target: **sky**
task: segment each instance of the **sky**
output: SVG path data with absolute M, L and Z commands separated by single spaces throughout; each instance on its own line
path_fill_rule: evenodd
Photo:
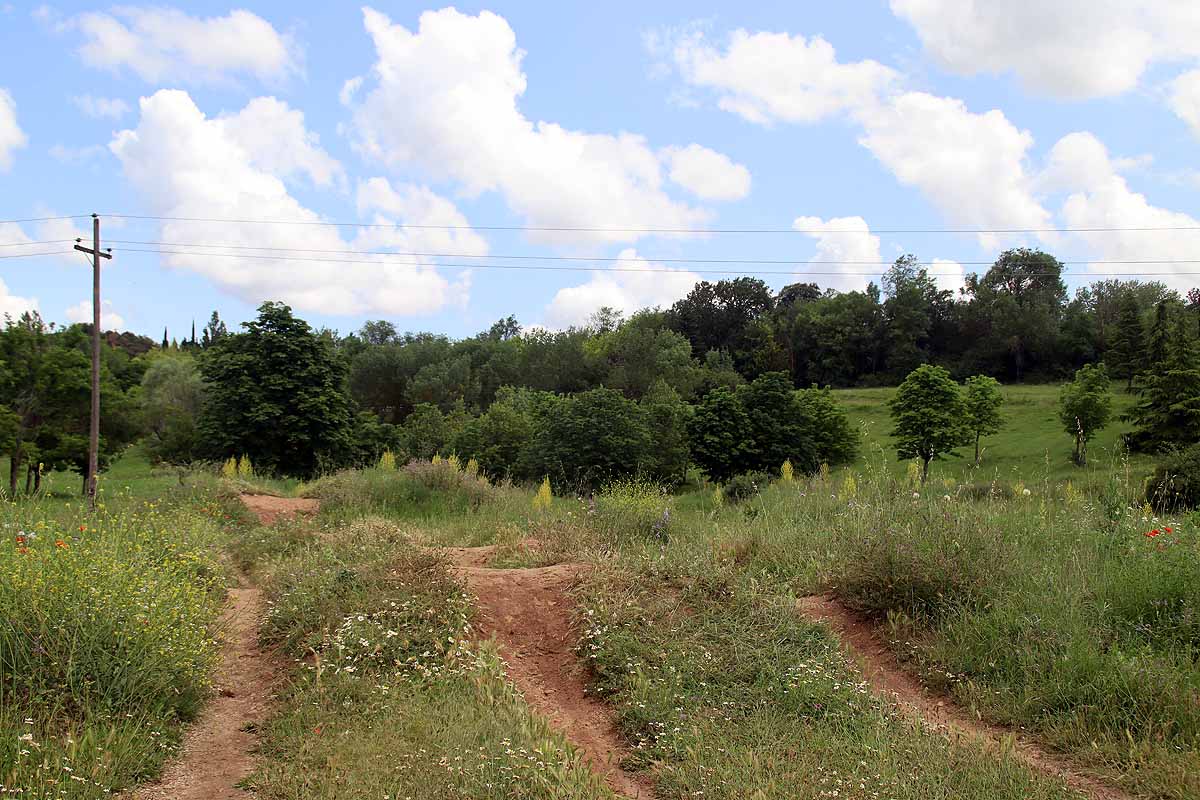
M 93 212 L 115 257 L 103 265 L 104 327 L 182 337 L 217 309 L 232 325 L 251 318 L 262 301 L 283 300 L 311 323 L 349 333 L 370 318 L 462 338 L 512 313 L 524 325 L 557 329 L 584 322 L 599 308 L 667 307 L 699 281 L 754 273 L 775 289 L 800 280 L 843 291 L 863 288 L 901 254 L 913 253 L 951 290 L 1010 246 L 1040 247 L 1065 262 L 1071 289 L 1104 277 L 1147 276 L 1183 292 L 1200 281 L 1200 3 L 1188 0 L 868 0 L 856 2 L 612 2 L 602 3 L 498 2 L 484 5 L 248 3 L 0 5 L 0 315 L 35 309 L 59 324 L 91 319 L 88 258 L 71 250 L 75 237 L 90 239 Z

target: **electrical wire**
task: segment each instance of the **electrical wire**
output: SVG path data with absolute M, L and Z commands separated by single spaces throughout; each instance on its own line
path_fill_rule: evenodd
M 370 223 L 315 220 L 287 220 L 187 217 L 120 214 L 101 214 L 107 218 L 172 222 L 343 227 L 365 228 L 497 231 L 665 234 L 854 234 L 986 234 L 1131 232 L 1165 232 L 1200 231 L 1200 226 L 1041 228 L 878 228 L 866 230 L 811 228 L 648 228 L 548 226 L 515 226 L 466 224 L 458 225 L 437 225 L 398 223 Z

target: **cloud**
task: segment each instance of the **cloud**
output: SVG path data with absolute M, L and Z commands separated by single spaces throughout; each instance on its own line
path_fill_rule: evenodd
M 10 93 L 5 88 L 0 88 L 0 172 L 6 172 L 11 168 L 14 156 L 14 151 L 27 145 L 28 139 L 17 123 L 16 110 L 16 104 Z
M 1090 132 L 1076 132 L 1063 137 L 1052 147 L 1046 172 L 1053 185 L 1071 188 L 1063 203 L 1061 213 L 1066 228 L 1200 228 L 1200 221 L 1186 214 L 1151 205 L 1143 194 L 1133 191 L 1119 173 L 1104 144 Z M 1072 238 L 1102 261 L 1190 260 L 1195 258 L 1196 232 L 1167 233 L 1148 230 L 1099 231 L 1072 233 Z M 1093 272 L 1119 271 L 1129 273 L 1139 271 L 1162 273 L 1150 277 L 1178 290 L 1185 290 L 1196 284 L 1194 264 L 1162 264 L 1137 265 L 1090 265 Z
M 897 78 L 897 72 L 872 60 L 849 63 L 838 63 L 834 47 L 822 38 L 767 32 L 753 33 L 740 29 L 733 31 L 724 50 L 716 48 L 706 41 L 701 33 L 693 31 L 678 37 L 671 48 L 673 63 L 688 84 L 717 92 L 719 107 L 758 124 L 769 124 L 777 120 L 794 123 L 810 123 L 867 105 Z
M 1172 111 L 1189 126 L 1195 137 L 1200 138 L 1200 68 L 1185 73 L 1177 78 L 1170 84 L 1168 104 Z
M 96 119 L 119 119 L 131 110 L 129 105 L 123 99 L 99 97 L 85 94 L 71 97 L 71 101 L 84 115 Z
M 70 323 L 91 323 L 93 318 L 93 308 L 91 300 L 84 300 L 66 309 L 65 315 Z M 101 306 L 101 330 L 122 330 L 125 325 L 125 320 L 117 313 L 111 310 L 112 306 L 111 301 L 103 300 Z
M 630 247 L 619 252 L 617 259 L 609 269 L 593 271 L 589 281 L 581 285 L 563 288 L 558 291 L 547 308 L 545 316 L 546 325 L 551 328 L 564 328 L 585 323 L 601 307 L 614 308 L 628 315 L 639 309 L 667 305 L 686 295 L 701 278 L 696 273 L 683 269 L 668 268 L 661 264 L 648 261 Z
M 934 279 L 935 283 L 939 289 L 952 291 L 956 296 L 965 287 L 965 271 L 962 264 L 954 260 L 935 258 L 930 263 L 928 269 L 929 273 Z
M 106 147 L 98 144 L 79 147 L 72 147 L 60 144 L 56 144 L 49 147 L 48 154 L 57 161 L 67 164 L 81 164 L 106 155 L 108 151 Z
M 949 219 L 964 226 L 1024 228 L 1044 227 L 1051 217 L 1035 198 L 1026 159 L 1033 137 L 1012 124 L 1000 110 L 974 113 L 959 99 L 899 89 L 897 72 L 873 61 L 838 63 L 833 47 L 821 38 L 734 30 L 723 50 L 716 49 L 695 32 L 677 38 L 673 58 L 682 78 L 689 85 L 716 89 L 719 106 L 757 124 L 810 123 L 838 114 L 862 127 L 858 141 L 904 185 L 915 187 Z M 984 245 L 995 246 L 995 237 L 985 237 Z
M 38 312 L 38 302 L 36 298 L 27 298 L 12 294 L 3 280 L 0 280 L 0 327 L 2 327 L 6 316 L 15 319 L 27 311 Z
M 573 131 L 553 122 L 529 120 L 517 105 L 527 86 L 515 34 L 505 19 L 487 10 L 473 17 L 450 8 L 422 13 L 415 32 L 392 22 L 385 14 L 366 8 L 363 22 L 375 45 L 378 59 L 367 79 L 348 81 L 342 94 L 352 110 L 351 139 L 364 156 L 396 168 L 418 165 L 436 178 L 457 181 L 468 197 L 495 191 L 529 226 L 580 228 L 690 228 L 705 224 L 711 214 L 673 199 L 664 190 L 662 163 L 642 136 L 624 132 L 613 134 Z M 624 231 L 539 233 L 531 238 L 553 242 L 619 242 L 636 240 L 640 235 Z
M 751 175 L 746 167 L 733 161 L 725 155 L 697 144 L 692 144 L 685 147 L 672 146 L 664 149 L 663 156 L 669 167 L 669 176 L 672 181 L 704 199 L 713 200 L 739 200 L 750 194 Z
M 864 131 L 859 140 L 902 184 L 918 188 L 946 218 L 960 225 L 985 228 L 1038 228 L 1051 226 L 1051 216 L 1033 194 L 1033 182 L 1025 160 L 1034 139 L 1029 132 L 1016 128 L 999 109 L 980 114 L 969 111 L 961 100 L 918 92 L 905 92 L 879 106 L 862 110 L 859 115 Z M 995 237 L 983 236 L 984 246 L 996 246 Z
M 815 275 L 798 272 L 797 277 L 807 282 L 816 283 L 824 289 L 830 288 L 840 291 L 860 291 L 865 289 L 872 276 L 860 273 L 882 272 L 879 237 L 872 234 L 865 220 L 859 216 L 825 219 L 803 215 L 794 220 L 793 228 L 806 234 L 816 242 L 816 251 L 811 261 Z
M 178 82 L 198 84 L 227 82 L 244 73 L 269 82 L 279 82 L 299 71 L 299 50 L 288 34 L 280 34 L 268 21 L 246 10 L 233 10 L 227 16 L 203 18 L 190 16 L 179 9 L 129 6 L 114 9 L 112 13 L 92 12 L 78 15 L 55 25 L 59 29 L 78 33 L 84 40 L 77 51 L 87 65 L 117 72 L 127 68 L 148 83 Z
M 1052 96 L 1075 99 L 1116 95 L 1134 88 L 1151 63 L 1184 61 L 1200 57 L 1200 4 L 1177 0 L 1011 0 L 1001 3 L 984 0 L 891 0 L 892 11 L 913 25 L 925 49 L 947 70 L 963 75 L 1015 73 L 1027 87 Z
M 243 109 L 235 114 L 222 115 L 218 120 L 230 137 L 248 153 L 250 165 L 284 179 L 290 179 L 301 174 L 306 175 L 316 186 L 345 185 L 345 176 L 341 165 L 320 148 L 319 137 L 306 129 L 302 112 L 273 97 L 260 97 L 251 100 Z
M 312 158 L 313 138 L 285 107 L 266 114 L 250 111 L 247 117 L 277 128 L 255 131 L 252 136 L 228 117 L 206 118 L 185 91 L 163 90 L 140 102 L 141 117 L 136 128 L 119 132 L 109 146 L 121 162 L 126 179 L 139 192 L 150 212 L 158 216 L 254 220 L 273 219 L 318 223 L 322 218 L 290 195 L 282 178 L 301 174 L 316 182 L 327 173 L 316 167 L 326 161 Z M 254 250 L 234 250 L 238 257 L 218 257 L 198 248 L 180 248 L 185 254 L 162 256 L 167 265 L 201 274 L 249 303 L 279 299 L 301 309 L 339 315 L 376 313 L 414 315 L 434 313 L 448 304 L 460 302 L 466 291 L 466 282 L 450 283 L 426 259 L 419 264 L 397 263 L 412 260 L 328 252 L 364 249 L 385 237 L 379 231 L 348 242 L 333 227 L 316 224 L 288 225 L 168 222 L 162 225 L 162 240 L 171 242 L 223 244 L 254 248 L 266 258 L 253 258 Z M 442 224 L 453 205 L 433 202 L 431 193 L 395 191 L 396 196 L 418 199 L 388 208 L 388 193 L 378 188 L 379 200 L 371 200 L 364 206 L 408 224 Z M 280 152 L 309 154 L 303 158 L 268 158 L 258 149 L 262 142 L 274 142 Z M 301 249 L 308 252 L 276 254 L 267 248 Z M 406 247 L 414 242 L 412 234 L 402 241 Z M 459 214 L 454 224 L 466 224 Z

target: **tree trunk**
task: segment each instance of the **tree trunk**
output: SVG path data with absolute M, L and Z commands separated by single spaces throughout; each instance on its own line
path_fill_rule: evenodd
M 42 469 L 40 464 L 39 464 L 34 477 L 34 490 L 35 494 L 40 492 L 41 487 L 42 473 Z
M 931 458 L 923 456 L 922 459 L 922 464 L 921 485 L 924 486 L 927 480 Z
M 31 494 L 33 481 L 34 465 L 30 464 L 26 469 L 25 493 L 27 495 Z
M 17 489 L 17 477 L 20 467 L 22 459 L 21 442 L 18 440 L 10 456 L 9 491 L 9 498 L 15 501 Z

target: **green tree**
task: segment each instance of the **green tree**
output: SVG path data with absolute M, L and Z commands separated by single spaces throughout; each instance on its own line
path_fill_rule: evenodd
M 402 438 L 407 454 L 413 458 L 428 460 L 445 449 L 451 438 L 451 428 L 441 410 L 433 404 L 423 403 L 417 405 L 414 410 L 405 420 L 402 426 Z
M 200 361 L 201 373 L 208 387 L 198 423 L 203 455 L 216 460 L 245 454 L 263 471 L 306 477 L 352 462 L 353 454 L 351 401 L 345 387 L 347 369 L 328 341 L 318 336 L 306 322 L 295 317 L 287 304 L 268 302 L 260 305 L 257 319 L 244 324 L 245 332 L 224 336 Z
M 1146 337 L 1136 296 L 1133 292 L 1126 292 L 1120 307 L 1120 314 L 1112 337 L 1110 349 L 1105 353 L 1104 360 L 1115 376 L 1125 378 L 1127 391 L 1132 389 L 1134 378 L 1144 363 L 1146 356 Z
M 648 470 L 652 460 L 652 443 L 645 410 L 613 389 L 598 388 L 561 400 L 552 414 L 541 418 L 522 467 L 524 475 L 547 475 L 558 490 L 595 490 L 617 478 L 632 476 Z
M 1200 357 L 1183 313 L 1177 312 L 1164 345 L 1164 358 L 1141 378 L 1139 401 L 1126 418 L 1134 423 L 1134 429 L 1127 438 L 1132 449 L 1145 452 L 1152 452 L 1190 445 L 1200 440 Z
M 747 442 L 746 432 L 750 423 L 737 393 L 731 389 L 722 387 L 711 390 L 700 402 L 687 426 L 691 457 L 710 478 L 719 482 L 726 482 L 735 475 L 748 471 Z
M 151 458 L 156 461 L 179 464 L 191 463 L 197 456 L 197 422 L 203 402 L 204 384 L 195 359 L 188 355 L 160 354 L 153 358 L 142 379 L 140 402 L 143 420 L 147 433 L 146 447 Z
M 852 463 L 858 456 L 860 441 L 859 432 L 851 424 L 845 408 L 836 401 L 829 387 L 813 387 L 796 393 L 798 405 L 814 446 L 817 462 L 834 466 Z
M 765 373 L 737 391 L 738 397 L 747 419 L 745 450 L 749 470 L 775 473 L 784 462 L 790 460 L 796 470 L 810 473 L 817 470 L 819 461 L 814 435 L 814 431 L 786 372 Z
M 653 384 L 640 403 L 645 410 L 653 447 L 647 471 L 657 478 L 673 484 L 680 483 L 685 479 L 689 456 L 687 426 L 692 414 L 692 408 L 682 399 L 677 391 L 664 380 L 659 380 Z
M 1000 409 L 1004 401 L 1000 389 L 1000 383 L 990 376 L 976 375 L 965 379 L 963 397 L 966 426 L 974 438 L 974 463 L 979 465 L 981 458 L 980 441 L 982 436 L 995 434 L 1002 428 L 1003 420 Z
M 451 449 L 464 461 L 474 458 L 485 475 L 495 480 L 507 478 L 514 479 L 519 477 L 518 466 L 535 430 L 535 419 L 533 414 L 518 405 L 498 399 L 482 415 L 467 422 L 458 432 L 451 443 Z
M 202 332 L 200 343 L 201 348 L 206 349 L 213 346 L 224 337 L 228 335 L 228 330 L 225 322 L 221 320 L 218 311 L 214 310 L 211 315 L 210 320 L 204 328 Z M 166 340 L 166 332 L 164 328 L 164 344 Z
M 1087 365 L 1076 371 L 1073 381 L 1062 388 L 1059 403 L 1059 416 L 1066 432 L 1074 436 L 1075 442 L 1073 461 L 1077 466 L 1086 465 L 1086 447 L 1088 442 L 1107 425 L 1111 417 L 1110 379 L 1103 364 Z
M 969 433 L 965 423 L 965 410 L 960 389 L 943 367 L 923 365 L 909 373 L 889 403 L 894 428 L 891 434 L 896 440 L 898 458 L 902 460 L 919 458 L 922 465 L 921 476 L 922 484 L 927 480 L 930 462 L 943 458 L 968 441 Z

